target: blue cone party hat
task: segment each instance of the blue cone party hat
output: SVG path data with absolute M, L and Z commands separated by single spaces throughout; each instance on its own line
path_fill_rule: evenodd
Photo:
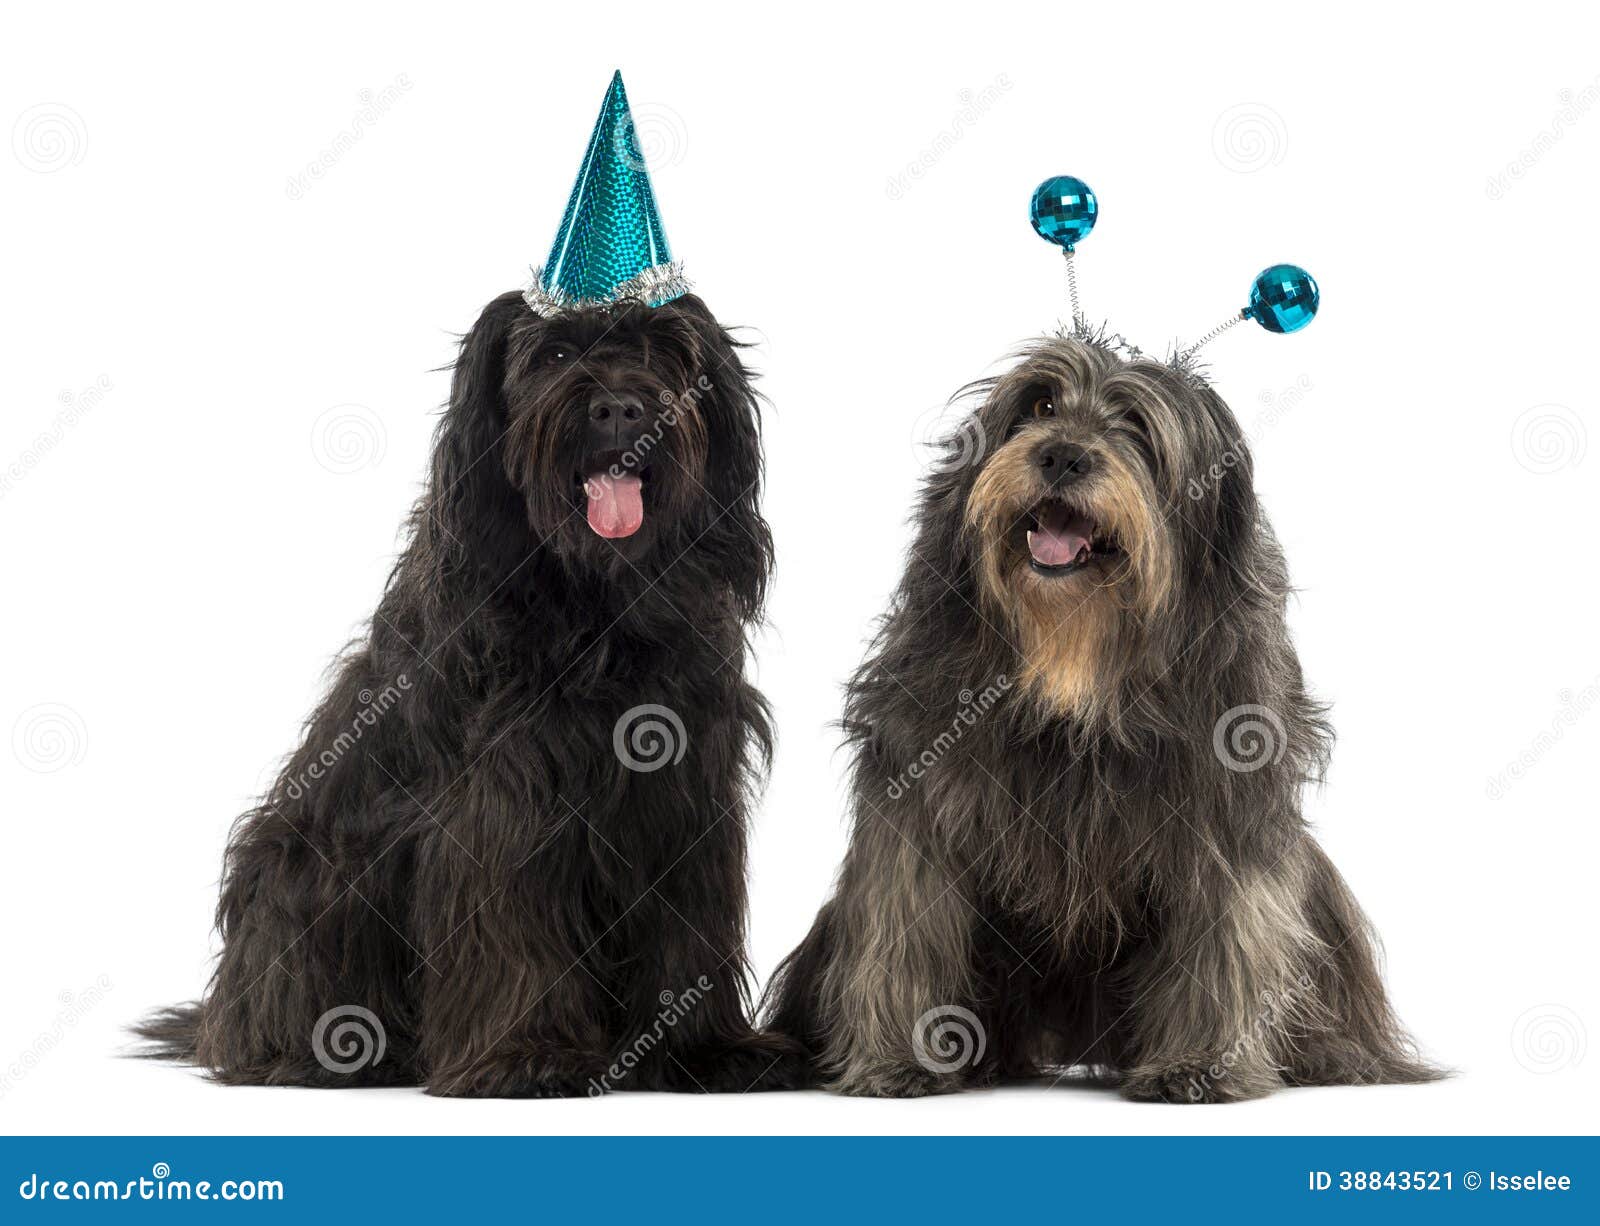
M 680 266 L 672 259 L 636 133 L 620 70 L 612 78 L 546 264 L 534 271 L 533 284 L 524 296 L 530 307 L 542 314 L 633 299 L 655 306 L 679 297 L 691 288 Z

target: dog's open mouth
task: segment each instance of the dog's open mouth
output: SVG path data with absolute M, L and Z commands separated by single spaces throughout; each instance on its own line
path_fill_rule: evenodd
M 1023 519 L 1031 568 L 1037 573 L 1055 576 L 1070 574 L 1086 567 L 1098 559 L 1110 559 L 1121 555 L 1122 551 L 1113 533 L 1097 523 L 1089 514 L 1062 501 L 1044 500 L 1037 504 Z
M 586 464 L 588 472 L 576 475 L 587 503 L 586 516 L 590 529 L 604 539 L 612 540 L 632 537 L 644 523 L 644 489 L 650 474 L 648 468 L 634 470 L 623 463 L 621 453 L 607 453 L 591 457 Z

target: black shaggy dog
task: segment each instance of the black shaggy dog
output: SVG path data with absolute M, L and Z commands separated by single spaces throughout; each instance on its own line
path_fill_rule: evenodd
M 349 655 L 274 787 L 231 835 L 217 919 L 224 948 L 203 1002 L 157 1014 L 139 1029 L 157 1055 L 194 1062 L 224 1082 L 329 1086 L 421 1083 L 438 1096 L 565 1096 L 622 1088 L 736 1091 L 787 1085 L 799 1064 L 786 1045 L 751 1030 L 744 928 L 747 801 L 772 744 L 765 702 L 743 676 L 747 630 L 761 609 L 773 551 L 757 502 L 762 468 L 756 396 L 730 337 L 694 295 L 654 308 L 633 301 L 539 317 L 513 292 L 491 302 L 464 341 L 411 534 L 364 639 Z
M 1418 1060 L 1387 1003 L 1366 918 L 1300 817 L 1301 785 L 1320 776 L 1332 739 L 1321 708 L 1308 696 L 1284 623 L 1288 586 L 1283 557 L 1253 493 L 1251 464 L 1231 411 L 1189 368 L 1124 355 L 1091 335 L 1041 341 L 1004 377 L 975 386 L 981 401 L 922 494 L 908 567 L 870 655 L 849 686 L 844 729 L 854 749 L 852 840 L 833 896 L 769 990 L 773 1028 L 801 1040 L 830 1088 L 857 1095 L 914 1096 L 1078 1066 L 1119 1081 L 1129 1098 L 1183 1102 L 1249 1099 L 1284 1085 L 1413 1082 L 1437 1075 Z

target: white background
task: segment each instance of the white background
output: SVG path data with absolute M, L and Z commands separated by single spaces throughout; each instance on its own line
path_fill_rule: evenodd
M 589 6 L 273 7 L 250 19 L 200 5 L 154 18 L 118 6 L 36 5 L 10 11 L 0 62 L 0 200 L 3 497 L 0 922 L 5 941 L 0 1126 L 9 1131 L 1408 1132 L 1592 1130 L 1600 1056 L 1585 1050 L 1600 1021 L 1594 954 L 1600 647 L 1596 640 L 1595 236 L 1600 140 L 1600 22 L 1592 5 L 1504 9 L 1274 6 L 910 6 L 901 12 Z M 224 833 L 292 745 L 334 653 L 371 613 L 419 483 L 456 333 L 545 255 L 612 68 L 628 84 L 670 240 L 721 319 L 751 325 L 768 395 L 769 514 L 780 561 L 757 673 L 777 712 L 782 745 L 753 839 L 753 959 L 763 977 L 805 931 L 843 850 L 838 694 L 900 570 L 910 499 L 929 456 L 914 444 L 947 395 L 1064 314 L 1060 259 L 1026 224 L 1027 195 L 1047 174 L 1078 173 L 1099 192 L 1103 213 L 1079 261 L 1086 308 L 1152 349 L 1202 332 L 1242 304 L 1253 273 L 1280 259 L 1305 264 L 1322 283 L 1323 315 L 1286 339 L 1243 325 L 1210 348 L 1216 383 L 1253 436 L 1259 485 L 1302 593 L 1291 617 L 1308 678 L 1333 705 L 1340 740 L 1328 786 L 1307 801 L 1321 837 L 1385 936 L 1395 1002 L 1429 1051 L 1461 1074 L 1438 1087 L 1289 1091 L 1255 1104 L 1192 1110 L 1128 1104 L 1105 1091 L 1022 1089 L 912 1102 L 840 1100 L 817 1093 L 719 1098 L 618 1094 L 603 1102 L 440 1102 L 418 1093 L 218 1089 L 189 1072 L 117 1059 L 125 1022 L 202 987 Z

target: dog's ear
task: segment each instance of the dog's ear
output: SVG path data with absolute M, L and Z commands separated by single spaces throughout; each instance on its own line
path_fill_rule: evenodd
M 696 376 L 707 364 L 718 365 L 720 354 L 713 357 L 712 348 L 726 343 L 721 327 L 700 298 L 692 294 L 686 294 L 650 311 L 650 328 L 652 337 L 676 351 L 684 365 L 692 387 Z
M 494 564 L 499 555 L 513 548 L 523 533 L 524 508 L 506 473 L 501 454 L 501 441 L 508 425 L 504 389 L 508 341 L 514 326 L 532 317 L 520 293 L 513 290 L 491 301 L 462 341 L 452 380 L 449 404 L 435 434 L 426 522 L 421 526 L 441 556 L 457 561 Z
M 1225 401 L 1210 387 L 1194 390 L 1184 403 L 1192 414 L 1182 433 L 1182 456 L 1173 456 L 1169 462 L 1189 464 L 1181 493 L 1174 496 L 1182 501 L 1169 522 L 1183 527 L 1186 582 L 1196 589 L 1222 597 L 1222 603 L 1245 594 L 1239 584 L 1249 585 L 1259 541 L 1260 511 L 1254 488 L 1253 461 L 1246 434 Z
M 685 293 L 671 301 L 670 306 L 673 311 L 701 323 L 709 323 L 713 324 L 717 322 L 710 310 L 699 296 L 693 293 Z
M 694 359 L 691 394 L 705 423 L 709 456 L 705 469 L 706 490 L 710 497 L 703 509 L 708 524 L 703 544 L 721 554 L 741 616 L 750 619 L 759 613 L 774 557 L 770 529 L 759 512 L 763 462 L 760 432 L 760 399 L 753 386 L 754 377 L 740 357 L 741 344 L 732 337 L 698 296 L 688 293 L 670 303 L 680 321 L 692 330 Z

